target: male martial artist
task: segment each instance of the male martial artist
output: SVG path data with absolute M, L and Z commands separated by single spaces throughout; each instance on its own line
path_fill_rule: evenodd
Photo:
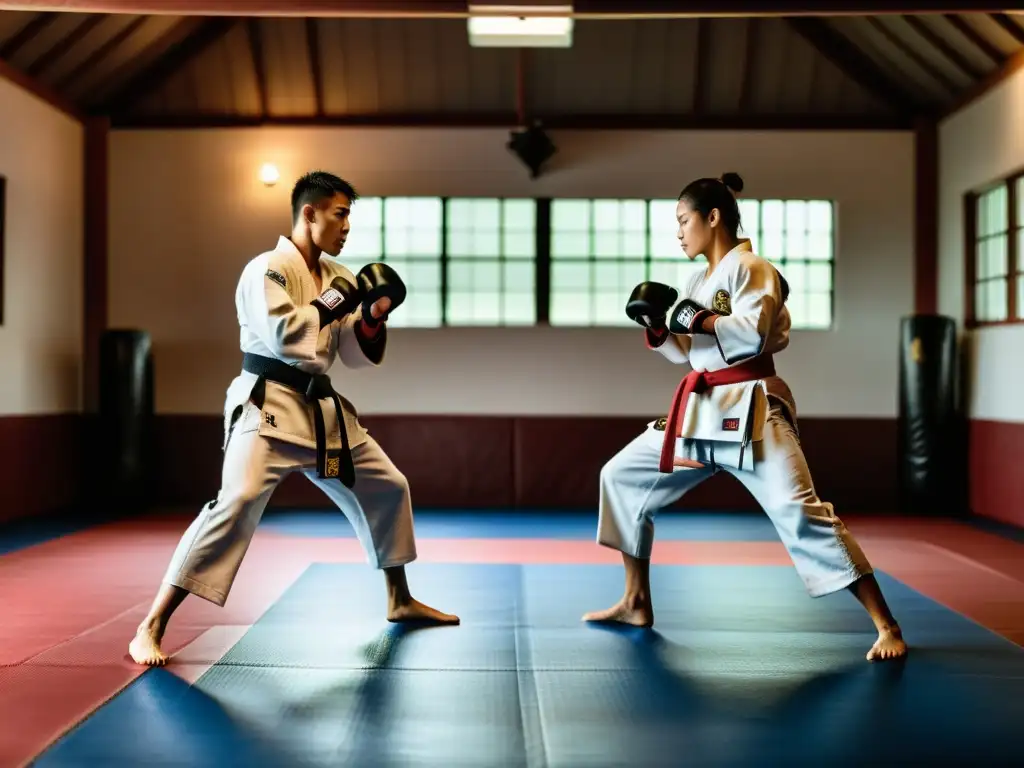
M 459 618 L 420 603 L 411 596 L 403 566 L 417 558 L 408 481 L 359 422 L 354 407 L 335 392 L 327 373 L 337 357 L 350 369 L 382 364 L 387 338 L 386 318 L 405 300 L 405 288 L 399 276 L 385 263 L 370 264 L 354 275 L 337 260 L 350 229 L 349 215 L 358 195 L 349 183 L 326 172 L 312 172 L 299 179 L 292 192 L 293 233 L 245 265 L 236 290 L 236 305 L 241 334 L 242 370 L 227 390 L 222 484 L 217 498 L 205 505 L 182 537 L 166 572 L 165 582 L 128 648 L 137 664 L 160 665 L 168 660 L 160 645 L 169 618 L 190 592 L 222 607 L 271 494 L 286 475 L 298 470 L 325 492 L 349 519 L 372 567 L 383 570 L 388 589 L 387 620 L 458 624 Z

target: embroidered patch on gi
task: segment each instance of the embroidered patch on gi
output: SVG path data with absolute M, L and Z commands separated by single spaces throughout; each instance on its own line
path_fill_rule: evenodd
M 712 309 L 720 315 L 727 316 L 731 314 L 731 297 L 728 291 L 720 288 L 715 294 L 712 303 Z
M 268 269 L 266 273 L 266 277 L 286 288 L 286 280 L 284 276 L 280 273 L 272 269 Z
M 665 431 L 667 424 L 667 417 L 662 417 L 657 419 L 655 423 L 653 428 L 658 431 Z
M 338 477 L 340 473 L 340 459 L 336 458 L 330 457 L 326 459 L 325 474 L 326 477 Z
M 275 415 L 268 412 L 264 412 L 264 418 L 266 423 L 272 427 L 277 427 Z
M 727 418 L 723 419 L 722 426 L 722 431 L 738 431 L 739 429 L 740 420 L 737 418 Z

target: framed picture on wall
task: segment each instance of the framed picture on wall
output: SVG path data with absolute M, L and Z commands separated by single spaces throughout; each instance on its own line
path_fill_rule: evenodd
M 4 283 L 5 261 L 5 229 L 6 207 L 6 178 L 0 174 L 0 326 L 2 326 L 4 321 L 4 298 L 5 294 Z

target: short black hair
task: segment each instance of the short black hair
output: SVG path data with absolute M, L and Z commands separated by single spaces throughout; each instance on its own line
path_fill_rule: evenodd
M 358 194 L 350 183 L 333 174 L 323 171 L 311 171 L 300 177 L 294 186 L 291 197 L 292 215 L 293 223 L 297 221 L 303 207 L 307 204 L 315 205 L 340 193 L 345 195 L 352 204 L 358 199 Z
M 709 216 L 712 210 L 717 208 L 727 232 L 735 239 L 741 223 L 739 207 L 735 195 L 743 191 L 743 180 L 737 173 L 724 173 L 720 179 L 703 178 L 693 181 L 680 193 L 679 200 L 685 199 L 688 204 L 705 218 Z

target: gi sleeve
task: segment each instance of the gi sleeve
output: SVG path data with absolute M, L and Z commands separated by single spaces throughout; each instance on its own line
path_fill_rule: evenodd
M 243 275 L 239 288 L 245 323 L 254 335 L 258 337 L 273 355 L 289 363 L 312 361 L 316 359 L 318 339 L 321 330 L 319 312 L 312 304 L 296 305 L 288 290 L 288 285 L 297 285 L 299 278 L 285 264 L 276 264 L 272 262 L 255 263 Z
M 713 327 L 720 352 L 727 365 L 733 365 L 761 354 L 771 331 L 777 309 L 781 304 L 781 276 L 770 263 L 761 258 L 743 263 L 737 269 L 732 283 L 731 310 L 729 315 L 719 315 Z
M 387 341 L 387 324 L 378 325 L 377 334 L 371 339 L 366 338 L 358 326 L 363 312 L 358 310 L 346 316 L 342 321 L 336 323 L 338 336 L 338 357 L 346 367 L 355 369 L 373 366 L 378 366 L 383 362 Z
M 689 354 L 691 343 L 691 337 L 687 335 L 673 335 L 665 328 L 659 332 L 655 332 L 649 329 L 644 329 L 646 346 L 659 353 L 672 363 L 679 364 L 685 364 L 689 362 Z

